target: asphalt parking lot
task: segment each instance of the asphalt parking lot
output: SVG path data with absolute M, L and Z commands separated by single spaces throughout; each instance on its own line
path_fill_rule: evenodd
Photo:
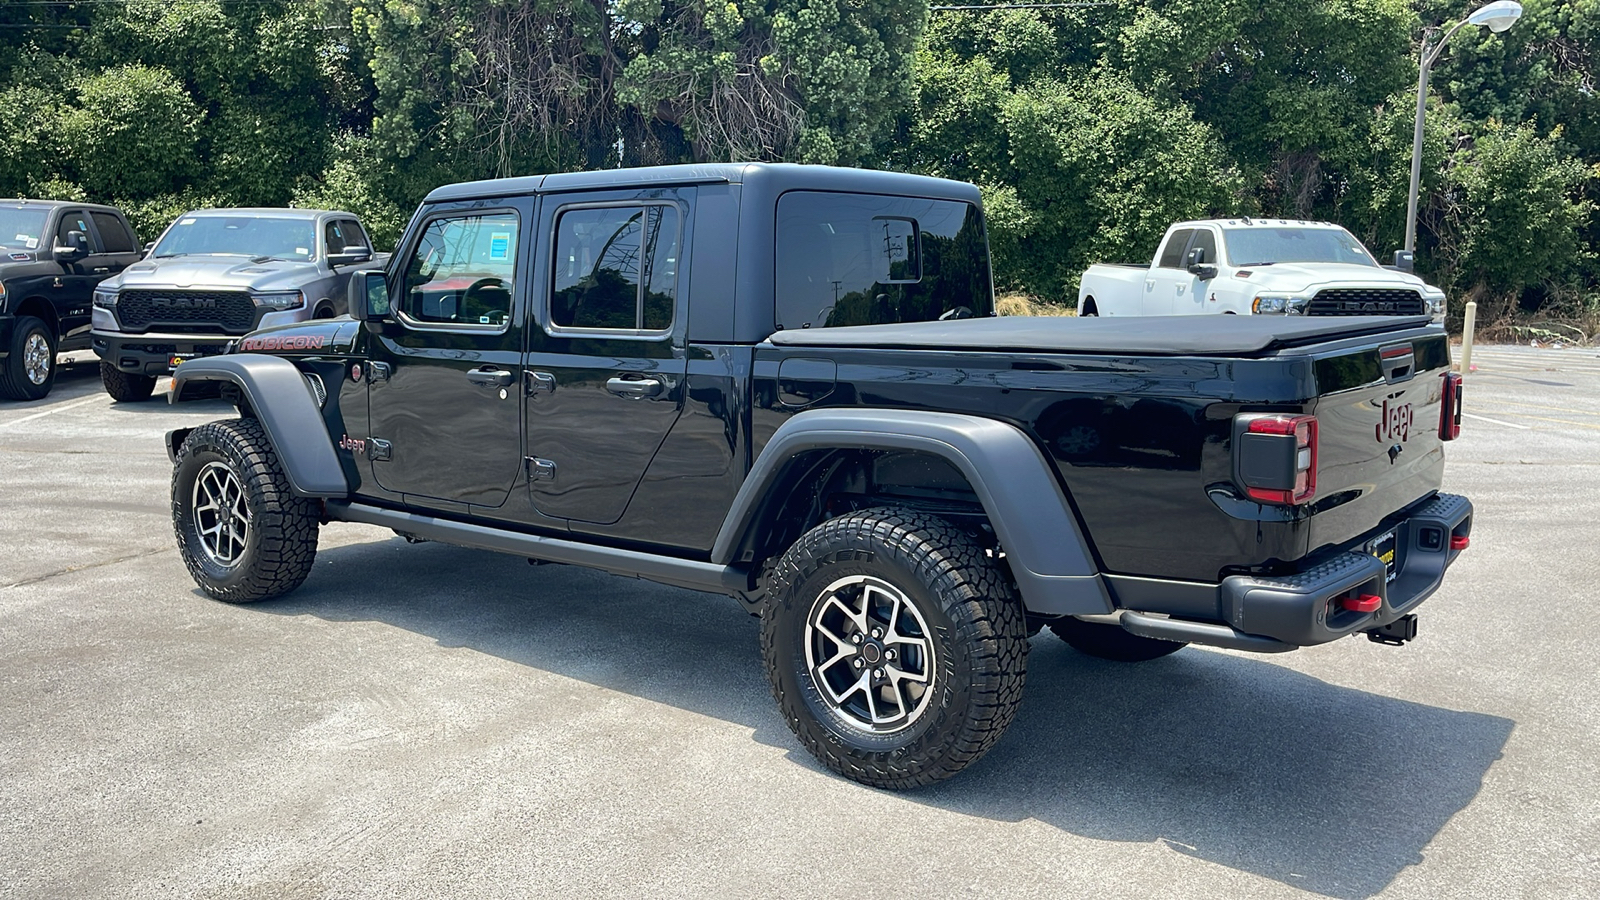
M 234 608 L 197 592 L 173 547 L 163 431 L 229 415 L 220 403 L 112 405 L 88 363 L 65 370 L 47 402 L 0 405 L 0 897 L 1252 897 L 1600 897 L 1600 597 L 1600 349 L 1477 348 L 1467 382 L 1465 434 L 1451 447 L 1446 489 L 1470 495 L 1478 509 L 1471 548 L 1421 614 L 1419 641 L 1394 649 L 1355 639 L 1270 658 L 1193 648 L 1155 662 L 1126 666 L 1084 658 L 1047 634 L 1034 638 L 1025 706 L 1007 736 L 983 762 L 951 782 L 907 795 L 869 790 L 825 772 L 796 743 L 775 710 L 757 659 L 756 623 L 729 600 L 596 573 L 431 544 L 412 547 L 385 530 L 341 523 L 324 528 L 317 566 L 305 587 L 281 601 Z

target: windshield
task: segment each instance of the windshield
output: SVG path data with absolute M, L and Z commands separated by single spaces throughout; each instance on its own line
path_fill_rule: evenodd
M 46 211 L 39 209 L 13 208 L 0 208 L 0 247 L 11 249 L 36 250 L 41 246 L 46 220 Z
M 181 218 L 170 228 L 152 252 L 155 257 L 210 254 L 278 258 L 288 260 L 309 260 L 314 258 L 316 248 L 314 222 L 310 219 L 239 215 L 189 215 Z
M 1342 228 L 1313 228 L 1253 226 L 1245 228 L 1225 229 L 1227 253 L 1231 265 L 1239 267 L 1277 263 L 1334 263 L 1369 266 L 1378 265 L 1358 240 Z

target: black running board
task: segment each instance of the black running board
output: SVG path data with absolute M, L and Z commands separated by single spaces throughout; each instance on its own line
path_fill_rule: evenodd
M 742 599 L 752 588 L 748 571 L 738 568 L 507 530 L 369 505 L 330 500 L 326 504 L 328 519 L 376 525 L 416 538 L 514 555 L 536 560 L 577 565 L 679 587 L 734 596 Z
M 1141 637 L 1214 646 L 1250 652 L 1275 653 L 1299 649 L 1294 645 L 1263 636 L 1247 634 L 1224 624 L 1205 623 L 1160 617 L 1133 611 L 1123 611 L 1119 623 L 1127 631 Z

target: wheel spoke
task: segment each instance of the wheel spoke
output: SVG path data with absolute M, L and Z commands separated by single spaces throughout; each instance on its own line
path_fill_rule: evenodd
M 900 731 L 927 709 L 932 692 L 934 647 L 925 621 L 914 602 L 892 584 L 869 575 L 847 576 L 819 592 L 805 623 L 805 655 L 812 681 L 847 726 L 874 734 Z M 866 658 L 877 662 L 862 666 Z

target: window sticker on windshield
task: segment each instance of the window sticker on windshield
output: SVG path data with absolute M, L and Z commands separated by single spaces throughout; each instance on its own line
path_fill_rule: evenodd
M 178 224 L 180 225 L 187 226 L 195 224 L 197 220 L 192 217 L 189 218 L 181 219 Z
M 304 247 L 296 247 L 294 252 L 298 255 L 309 255 L 309 249 Z
M 490 237 L 489 254 L 490 260 L 506 260 L 509 255 L 510 233 L 492 233 Z
M 24 244 L 27 249 L 37 249 L 39 245 L 39 239 L 34 237 L 26 237 L 24 240 Z

